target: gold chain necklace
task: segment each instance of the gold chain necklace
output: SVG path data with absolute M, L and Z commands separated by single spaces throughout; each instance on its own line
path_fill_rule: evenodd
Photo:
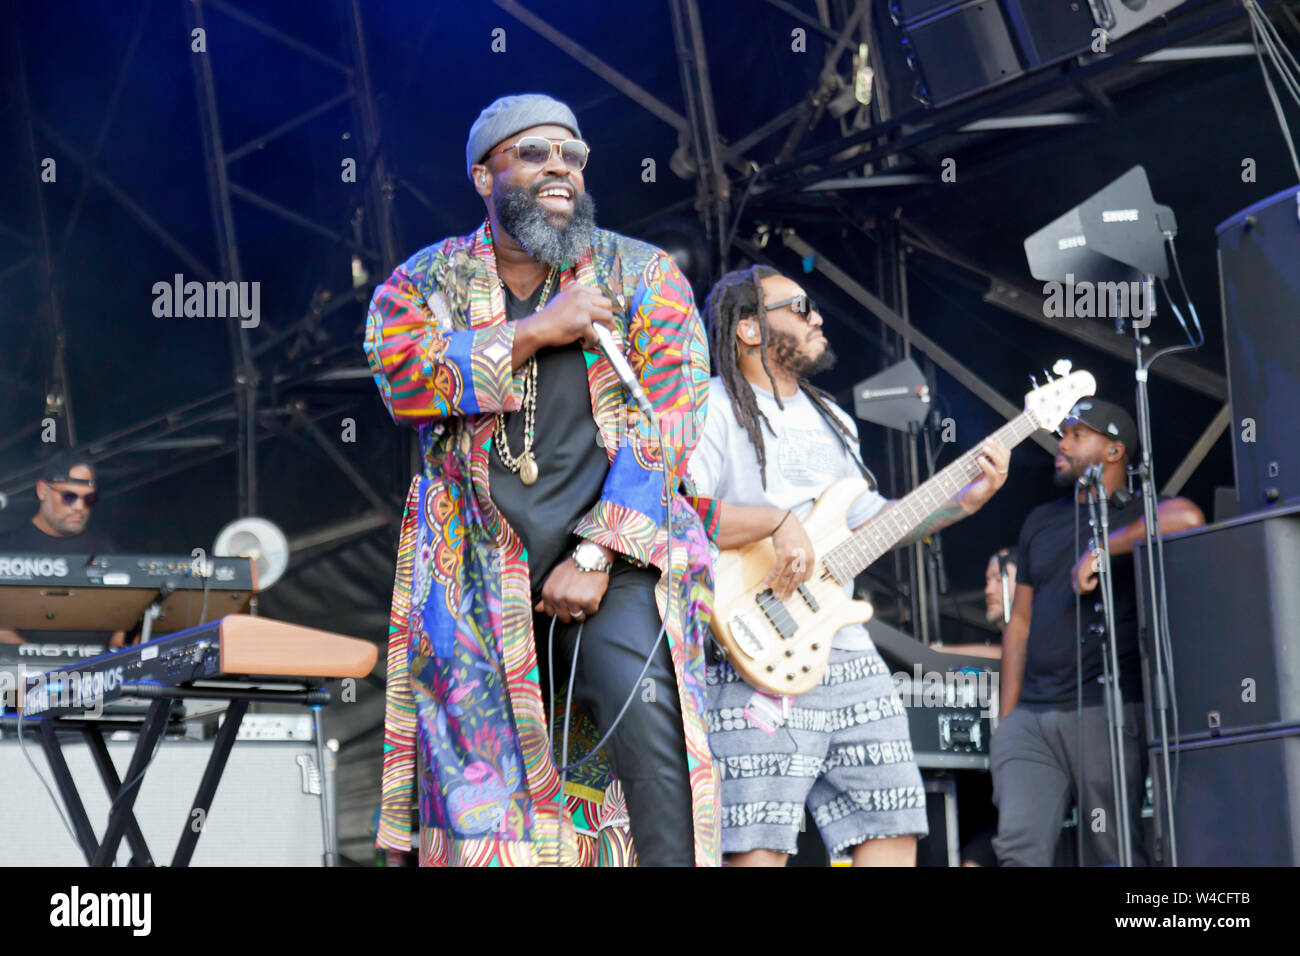
M 516 457 L 511 453 L 506 432 L 504 414 L 497 414 L 494 427 L 494 439 L 498 456 L 503 464 L 511 471 L 519 474 L 523 484 L 530 486 L 537 481 L 540 472 L 532 450 L 535 433 L 535 414 L 538 389 L 537 383 L 538 365 L 535 354 L 529 358 L 524 378 L 524 393 L 522 405 L 524 416 L 524 444 L 521 453 Z M 541 311 L 548 299 L 558 270 L 553 267 L 548 274 L 536 311 Z M 502 279 L 503 291 L 506 285 Z

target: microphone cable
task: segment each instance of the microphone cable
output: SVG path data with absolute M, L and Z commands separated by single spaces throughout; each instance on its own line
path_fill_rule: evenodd
M 60 820 L 73 843 L 78 849 L 82 849 L 64 812 L 61 802 L 54 794 L 45 777 L 41 772 L 28 750 L 24 735 L 24 725 L 27 719 L 19 707 L 17 711 L 17 734 L 21 752 L 45 790 L 54 806 Z M 20 694 L 25 685 L 25 681 L 20 681 Z
M 1076 784 L 1076 867 L 1083 867 L 1083 847 L 1084 815 L 1082 782 L 1084 762 L 1084 741 L 1082 711 L 1082 651 L 1083 639 L 1082 616 L 1082 594 L 1071 581 L 1071 586 L 1075 594 L 1076 640 L 1076 734 L 1080 784 Z M 1076 562 L 1081 558 L 1080 545 L 1081 503 L 1078 496 L 1077 483 L 1074 498 L 1074 553 Z
M 673 608 L 673 516 L 674 493 L 662 430 L 656 421 L 650 420 L 656 433 L 663 471 L 666 502 L 667 561 L 666 566 L 668 593 L 661 626 L 641 669 L 618 713 L 608 728 L 584 757 L 572 764 L 568 763 L 571 711 L 582 635 L 585 622 L 580 623 L 575 639 L 566 698 L 562 736 L 561 765 L 556 768 L 560 775 L 559 802 L 559 815 L 557 826 L 556 866 L 561 866 L 563 861 L 563 847 L 562 830 L 567 814 L 567 802 L 565 791 L 568 773 L 579 768 L 596 756 L 616 730 L 631 704 L 664 639 Z M 554 706 L 554 656 L 555 630 L 557 619 L 553 615 L 548 640 L 548 693 L 552 710 Z

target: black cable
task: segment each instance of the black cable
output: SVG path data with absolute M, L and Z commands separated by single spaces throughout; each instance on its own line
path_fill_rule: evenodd
M 1288 92 L 1295 96 L 1291 86 L 1292 78 L 1288 72 L 1286 64 L 1277 56 L 1267 32 L 1267 27 L 1272 27 L 1267 18 L 1260 12 L 1252 0 L 1245 0 L 1244 4 L 1251 24 L 1252 40 L 1269 99 L 1273 107 L 1294 168 L 1300 177 L 1300 163 L 1285 114 L 1264 60 L 1263 52 L 1267 51 L 1270 61 L 1278 71 Z M 1261 21 L 1267 26 L 1264 31 L 1259 30 Z M 1284 45 L 1279 44 L 1282 50 L 1286 50 Z
M 1082 716 L 1082 648 L 1083 642 L 1082 619 L 1082 595 L 1074 586 L 1072 581 L 1072 588 L 1075 592 L 1076 634 L 1076 725 L 1078 764 L 1081 772 L 1084 765 L 1084 740 Z M 1084 827 L 1082 799 L 1082 786 L 1076 784 L 1076 808 L 1077 812 L 1076 833 L 1076 867 L 1083 867 L 1083 833 Z M 1076 562 L 1080 557 L 1080 524 L 1081 504 L 1079 500 L 1076 486 L 1074 496 L 1074 553 Z
M 208 604 L 211 578 L 210 569 L 205 561 L 203 567 L 204 573 L 203 600 L 200 616 L 198 624 L 202 624 L 206 622 L 206 612 Z
M 52 801 L 64 827 L 75 844 L 81 849 L 80 845 L 64 813 L 61 805 L 36 765 L 27 749 L 23 729 L 26 719 L 20 716 L 18 722 L 18 734 L 20 749 Z M 164 735 L 160 736 L 149 759 L 139 772 L 126 783 L 122 785 L 109 807 L 109 815 L 110 819 L 124 796 L 143 779 L 144 774 L 149 769 L 161 746 Z
M 164 732 L 160 734 L 151 755 L 139 772 L 120 788 L 118 793 L 111 803 L 109 809 L 109 820 L 117 809 L 120 802 L 130 790 L 140 783 L 160 750 L 166 733 L 164 728 Z
M 1168 600 L 1163 547 L 1163 537 L 1159 532 L 1158 498 L 1154 510 L 1155 528 L 1149 529 L 1154 547 L 1154 554 L 1149 561 L 1156 593 L 1156 605 L 1152 611 L 1159 616 L 1159 627 L 1153 635 L 1158 656 L 1162 657 L 1166 675 L 1164 689 L 1173 730 L 1173 740 L 1179 740 L 1180 726 L 1172 648 L 1172 638 L 1168 618 Z M 1196 333 L 1190 331 L 1178 306 L 1163 279 L 1161 285 L 1172 310 L 1188 338 L 1188 345 L 1171 347 L 1158 351 L 1145 362 L 1144 368 L 1148 370 L 1159 357 L 1176 352 L 1195 350 L 1203 346 L 1206 338 L 1182 272 L 1173 237 L 1167 233 L 1165 238 L 1169 256 Z M 1181 749 L 1175 749 L 1172 759 L 1173 767 L 1168 779 L 1166 798 L 1172 807 L 1176 798 L 1181 766 Z M 1150 411 L 1148 402 L 1145 408 L 1145 423 L 1150 433 Z M 1142 475 L 1143 482 L 1154 482 L 1153 470 Z
M 63 808 L 59 800 L 55 795 L 27 749 L 23 731 L 26 719 L 19 711 L 17 723 L 17 731 L 20 748 L 24 756 L 49 796 L 64 827 L 74 844 L 81 850 L 80 844 L 71 827 L 64 813 Z
M 666 508 L 667 557 L 666 561 L 668 590 L 665 611 L 658 634 L 621 708 L 609 727 L 584 757 L 572 764 L 568 764 L 569 722 L 583 624 L 579 625 L 571 666 L 562 739 L 561 767 L 556 768 L 560 775 L 559 805 L 559 819 L 557 827 L 557 866 L 562 864 L 563 843 L 558 834 L 566 813 L 566 800 L 564 789 L 568 772 L 582 766 L 599 753 L 623 719 L 663 640 L 672 612 L 673 593 L 672 586 L 673 526 L 672 515 L 674 496 L 662 431 L 656 422 L 650 422 L 656 431 L 664 476 Z M 553 649 L 556 618 L 552 617 L 550 636 L 548 643 L 548 663 L 551 704 L 554 708 L 554 690 Z
M 670 493 L 667 511 L 666 525 L 668 534 L 667 569 L 669 590 L 662 625 L 642 668 L 619 712 L 607 730 L 584 758 L 571 765 L 564 765 L 557 769 L 563 772 L 578 768 L 594 757 L 608 740 L 624 716 L 644 678 L 665 635 L 672 608 L 672 498 Z M 665 465 L 665 481 L 667 489 L 672 492 L 667 470 L 667 459 L 663 457 L 663 440 L 661 432 L 659 438 L 660 451 Z M 567 753 L 567 738 L 563 744 L 563 750 Z M 575 646 L 575 666 L 577 655 Z
M 568 817 L 565 787 L 567 781 L 569 734 L 577 666 L 579 660 L 581 641 L 584 624 L 580 622 L 575 639 L 575 644 L 566 694 L 560 775 L 559 797 L 560 801 L 557 823 L 556 867 L 561 866 L 563 862 L 564 832 L 565 822 Z M 553 644 L 555 623 L 557 619 L 553 616 L 549 643 Z

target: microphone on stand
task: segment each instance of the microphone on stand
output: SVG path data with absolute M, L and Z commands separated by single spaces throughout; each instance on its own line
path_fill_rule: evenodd
M 1103 466 L 1100 462 L 1087 468 L 1083 476 L 1078 479 L 1078 485 L 1081 489 L 1096 488 L 1099 494 L 1105 494 L 1105 486 L 1102 478 Z M 1132 499 L 1132 493 L 1125 488 L 1121 488 L 1107 495 L 1107 500 L 1111 507 L 1118 509 L 1124 509 Z
M 1100 462 L 1085 469 L 1084 475 L 1079 478 L 1078 483 L 1081 488 L 1104 488 L 1102 477 L 1103 466 Z

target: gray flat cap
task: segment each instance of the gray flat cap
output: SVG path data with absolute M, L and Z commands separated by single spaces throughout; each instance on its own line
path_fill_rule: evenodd
M 484 109 L 471 127 L 466 147 L 467 176 L 472 176 L 471 167 L 480 162 L 491 148 L 516 133 L 538 125 L 559 125 L 571 130 L 576 138 L 582 138 L 575 116 L 568 106 L 545 94 L 527 93 L 501 97 Z

